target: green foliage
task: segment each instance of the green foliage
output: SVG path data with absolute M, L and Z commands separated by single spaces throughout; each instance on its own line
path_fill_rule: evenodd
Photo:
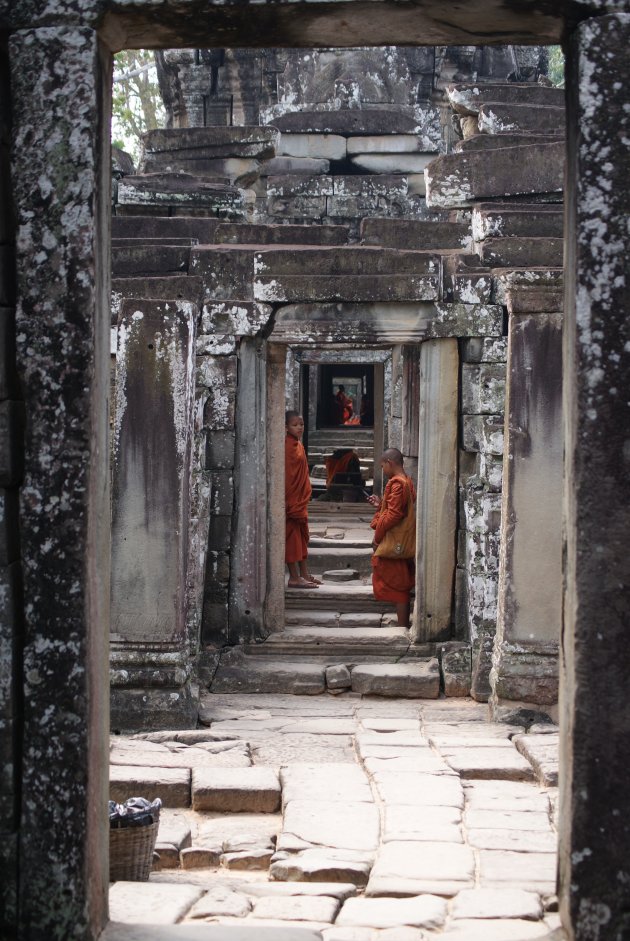
M 549 67 L 548 74 L 549 78 L 555 86 L 563 86 L 565 78 L 565 61 L 561 46 L 551 46 L 549 49 Z
M 140 155 L 142 135 L 145 131 L 164 126 L 165 120 L 164 110 L 157 81 L 153 52 L 149 50 L 126 50 L 114 55 L 114 78 L 112 104 L 112 143 L 131 154 L 136 163 Z

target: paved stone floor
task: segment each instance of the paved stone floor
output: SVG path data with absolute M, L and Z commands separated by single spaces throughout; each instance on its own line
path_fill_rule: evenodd
M 364 698 L 347 693 L 340 696 L 208 695 L 199 714 L 204 727 L 187 732 L 154 733 L 148 737 L 112 739 L 112 796 L 119 800 L 136 793 L 165 801 L 158 842 L 160 860 L 148 883 L 114 883 L 110 891 L 111 924 L 106 936 L 111 941 L 188 937 L 218 941 L 315 941 L 416 941 L 438 937 L 454 941 L 516 941 L 549 936 L 559 927 L 555 894 L 556 834 L 557 729 L 552 726 L 515 726 L 487 722 L 487 707 L 465 699 L 428 701 Z

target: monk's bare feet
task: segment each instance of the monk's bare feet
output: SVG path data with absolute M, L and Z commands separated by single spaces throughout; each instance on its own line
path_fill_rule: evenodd
M 310 575 L 306 575 L 302 577 L 312 585 L 319 586 L 323 583 L 312 575 L 308 574 Z
M 301 577 L 297 579 L 289 579 L 287 587 L 291 588 L 310 589 L 318 588 L 320 583 L 312 582 L 305 578 Z

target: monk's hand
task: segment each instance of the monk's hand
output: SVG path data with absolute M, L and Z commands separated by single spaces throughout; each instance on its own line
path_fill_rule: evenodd
M 379 507 L 381 502 L 380 498 L 376 495 L 375 496 L 374 494 L 367 497 L 367 502 L 368 502 L 373 506 L 378 508 Z

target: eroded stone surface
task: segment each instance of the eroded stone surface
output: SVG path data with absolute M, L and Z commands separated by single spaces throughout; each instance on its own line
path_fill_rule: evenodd
M 259 813 L 263 812 L 274 813 L 280 806 L 280 785 L 276 773 L 269 768 L 260 767 L 243 769 L 195 769 L 193 773 L 192 786 L 192 801 L 194 810 L 200 810 Z

